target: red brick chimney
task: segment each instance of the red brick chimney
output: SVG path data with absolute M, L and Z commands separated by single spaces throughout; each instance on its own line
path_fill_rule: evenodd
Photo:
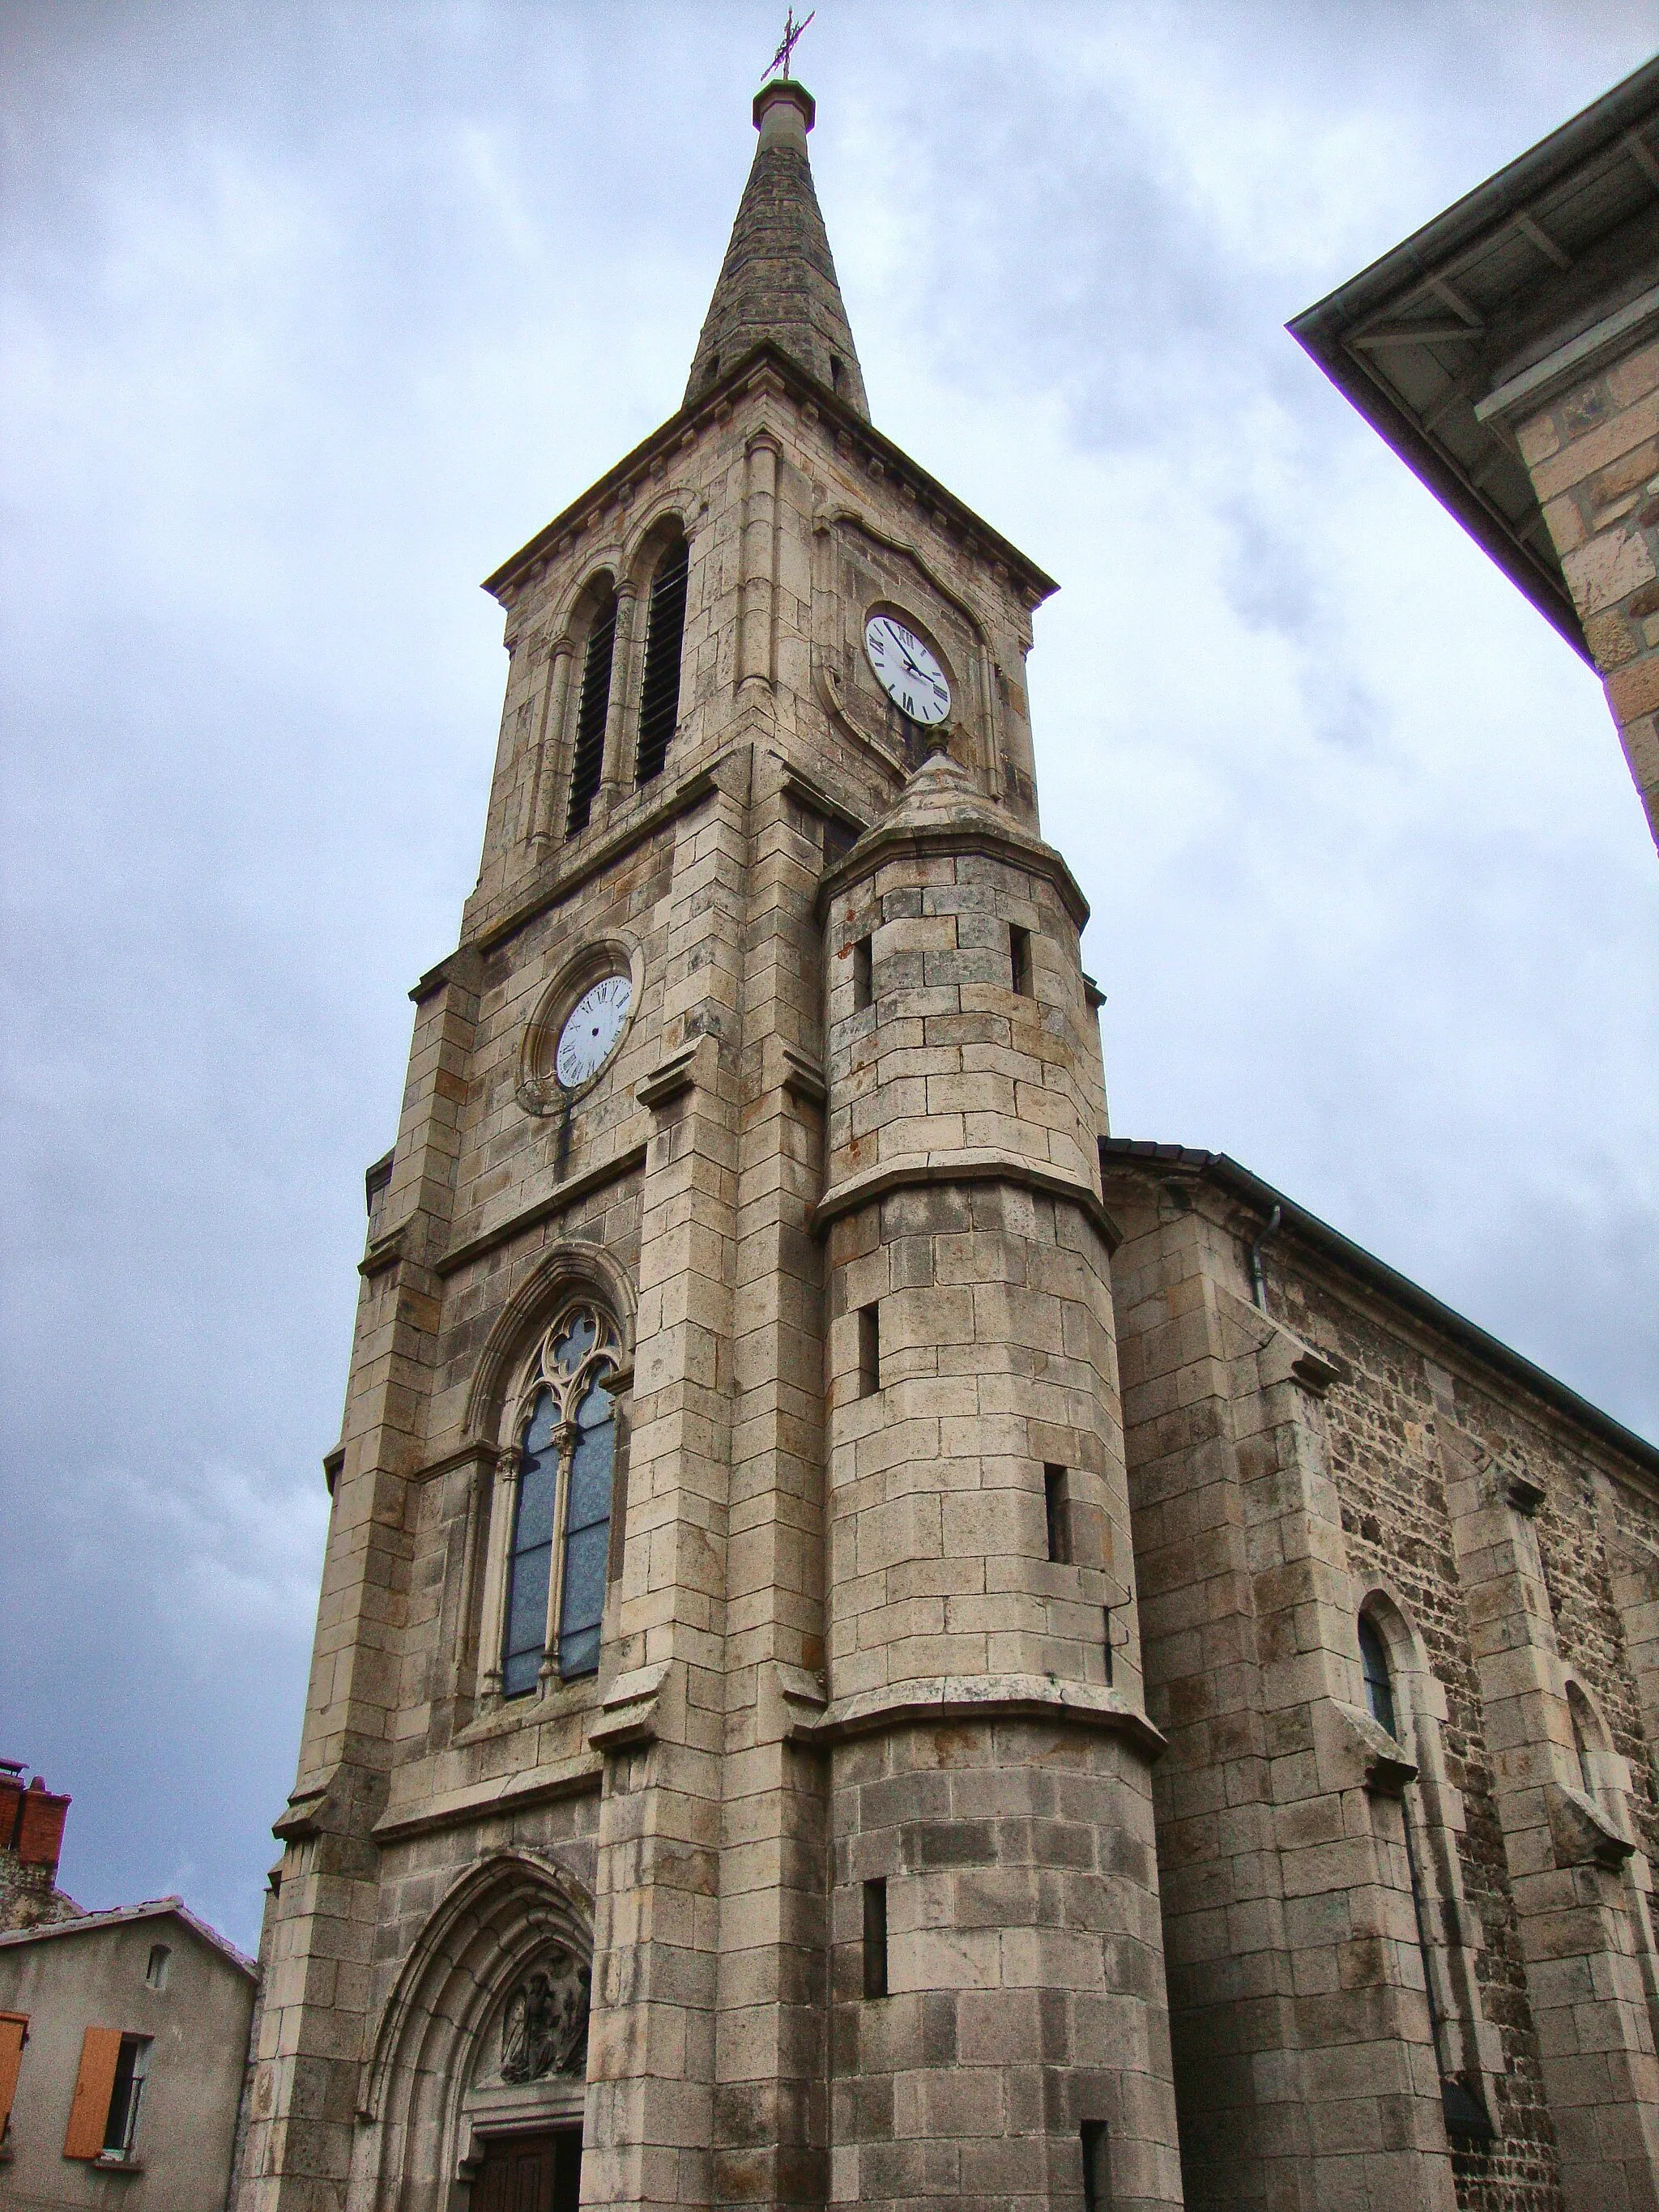
M 22 1762 L 0 1759 L 0 1931 L 14 1931 L 76 1917 L 82 1909 L 55 1886 L 70 1796 L 49 1791 L 38 1776 L 25 1787 Z
M 41 1778 L 36 1776 L 26 1790 L 17 1793 L 14 1846 L 21 1866 L 45 1868 L 49 1880 L 55 1876 L 60 1856 L 66 1817 L 71 1798 L 47 1791 Z

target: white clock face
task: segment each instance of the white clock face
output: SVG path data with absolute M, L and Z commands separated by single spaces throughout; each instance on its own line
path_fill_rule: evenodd
M 631 1006 L 633 989 L 631 979 L 626 975 L 611 975 L 585 992 L 567 1018 L 558 1039 L 555 1066 L 558 1082 L 568 1091 L 578 1090 L 596 1076 L 617 1045 Z
M 902 713 L 912 720 L 926 726 L 942 723 L 951 709 L 951 695 L 947 679 L 933 652 L 915 633 L 890 614 L 874 614 L 866 620 L 865 635 L 866 653 L 878 679 Z

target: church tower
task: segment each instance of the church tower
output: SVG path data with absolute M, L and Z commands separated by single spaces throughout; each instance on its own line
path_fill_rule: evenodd
M 266 1978 L 238 2202 L 244 2212 L 964 2204 L 1091 2212 L 1180 2203 L 1145 1709 L 1098 1143 L 1107 1126 L 1093 989 L 1079 964 L 1084 898 L 1038 825 L 1024 664 L 1048 578 L 875 429 L 807 161 L 812 97 L 784 80 L 757 95 L 757 150 L 679 410 L 495 573 L 510 664 L 480 872 L 453 953 L 422 980 L 398 1142 L 368 1175 L 368 1236 L 301 1759 L 266 1926 Z

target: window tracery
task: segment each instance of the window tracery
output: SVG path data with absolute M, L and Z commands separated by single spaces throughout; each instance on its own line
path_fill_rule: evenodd
M 541 1339 L 526 1368 L 510 1425 L 514 1442 L 502 1459 L 502 1522 L 507 1531 L 499 1610 L 498 1663 L 494 1686 L 507 1698 L 527 1694 L 554 1675 L 568 1680 L 598 1670 L 617 1440 L 612 1381 L 621 1366 L 621 1338 L 615 1323 L 595 1301 L 581 1297 L 566 1305 Z

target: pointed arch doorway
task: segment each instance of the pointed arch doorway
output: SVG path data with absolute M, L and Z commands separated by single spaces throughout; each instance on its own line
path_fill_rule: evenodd
M 382 2212 L 573 2212 L 579 2204 L 592 1951 L 591 1897 L 564 1869 L 534 1850 L 510 1848 L 489 1852 L 456 1881 L 416 1939 L 384 2009 L 368 2075 L 351 2203 Z

